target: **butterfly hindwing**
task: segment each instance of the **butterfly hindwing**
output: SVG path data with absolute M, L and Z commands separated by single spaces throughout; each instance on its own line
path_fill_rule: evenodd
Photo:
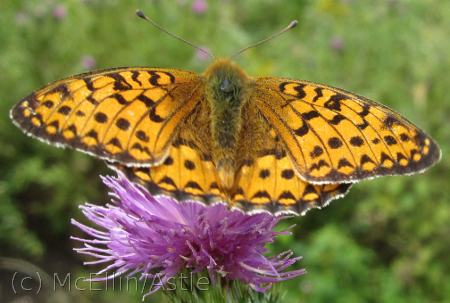
M 179 201 L 198 201 L 207 204 L 211 204 L 221 201 L 227 201 L 225 194 L 219 188 L 216 168 L 210 158 L 199 153 L 199 149 L 194 146 L 192 142 L 178 138 L 171 147 L 169 154 L 165 160 L 161 165 L 150 167 L 128 167 L 115 163 L 109 163 L 110 167 L 120 171 L 125 174 L 130 181 L 139 184 L 153 195 L 165 195 L 173 197 Z
M 251 166 L 244 166 L 241 168 L 235 191 L 233 196 L 231 205 L 239 208 L 247 212 L 252 211 L 267 211 L 271 213 L 292 213 L 303 214 L 312 208 L 320 208 L 327 205 L 331 200 L 336 199 L 345 195 L 352 183 L 330 184 L 313 184 L 303 180 L 296 174 L 293 166 L 290 160 L 287 156 L 279 158 L 277 154 L 269 154 L 257 158 Z
M 409 174 L 423 171 L 440 159 L 440 150 L 433 139 L 403 117 L 384 106 L 362 97 L 340 89 L 311 82 L 282 78 L 256 78 L 255 99 L 258 107 L 266 119 L 275 129 L 284 143 L 297 172 L 303 180 L 315 183 L 328 183 L 355 182 L 376 176 Z
M 154 165 L 163 161 L 167 155 L 174 134 L 198 102 L 202 92 L 199 88 L 200 80 L 195 73 L 180 70 L 136 67 L 137 68 L 118 68 L 82 74 L 55 82 L 38 90 L 21 101 L 11 111 L 12 120 L 26 133 L 41 140 L 52 144 L 72 147 L 107 160 L 131 165 L 144 166 Z

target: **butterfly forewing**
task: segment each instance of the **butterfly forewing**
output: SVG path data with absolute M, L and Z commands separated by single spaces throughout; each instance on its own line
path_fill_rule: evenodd
M 119 68 L 83 74 L 58 81 L 46 86 L 30 95 L 15 106 L 11 112 L 12 119 L 24 132 L 41 140 L 52 144 L 72 147 L 108 160 L 130 165 L 147 166 L 161 163 L 167 156 L 173 137 L 183 120 L 188 116 L 200 99 L 201 92 L 199 77 L 194 73 L 179 70 L 135 67 L 137 68 Z
M 303 180 L 316 183 L 356 182 L 360 180 L 378 176 L 408 174 L 420 172 L 431 166 L 440 159 L 440 150 L 433 139 L 403 117 L 384 106 L 357 95 L 332 87 L 306 81 L 281 78 L 256 78 L 255 99 L 261 112 L 278 133 L 285 145 L 296 171 Z

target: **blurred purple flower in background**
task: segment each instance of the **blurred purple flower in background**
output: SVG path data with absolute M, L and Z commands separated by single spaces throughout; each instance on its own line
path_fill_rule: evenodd
M 263 246 L 273 242 L 277 235 L 292 233 L 285 231 L 273 231 L 279 221 L 286 216 L 276 216 L 266 213 L 248 215 L 237 210 L 229 211 L 226 205 L 220 204 L 209 206 L 194 202 L 179 203 L 171 198 L 162 196 L 152 197 L 147 191 L 132 183 L 120 174 L 118 178 L 109 177 L 103 178 L 104 183 L 115 192 L 110 194 L 120 201 L 111 200 L 114 205 L 98 206 L 87 203 L 80 207 L 88 218 L 107 231 L 96 230 L 72 220 L 73 224 L 95 238 L 91 240 L 73 238 L 85 243 L 85 247 L 75 250 L 95 257 L 99 259 L 85 264 L 113 262 L 96 275 L 115 270 L 115 277 L 129 271 L 126 277 L 141 272 L 141 278 L 159 278 L 161 283 L 145 295 L 153 293 L 187 267 L 194 274 L 206 269 L 213 285 L 215 285 L 214 273 L 225 279 L 232 280 L 237 279 L 249 285 L 255 290 L 263 292 L 273 283 L 295 277 L 305 273 L 304 269 L 287 272 L 281 272 L 302 257 L 291 258 L 292 252 L 288 251 L 281 254 L 266 257 L 262 254 L 270 252 Z M 104 245 L 107 247 L 98 247 L 92 245 Z M 95 280 L 104 280 L 108 278 L 96 278 Z M 151 275 L 156 269 L 160 272 Z
M 56 19 L 60 20 L 65 18 L 67 15 L 67 9 L 66 7 L 62 5 L 59 5 L 55 7 L 53 11 L 53 15 Z
M 206 1 L 202 0 L 197 0 L 193 2 L 192 7 L 193 12 L 197 14 L 201 14 L 205 13 L 208 8 L 208 5 Z
M 202 61 L 208 60 L 212 57 L 211 56 L 204 52 L 204 51 L 211 53 L 210 49 L 207 47 L 201 46 L 200 48 L 205 51 L 198 50 L 197 48 L 196 53 L 196 57 Z
M 96 61 L 94 57 L 89 55 L 86 55 L 81 58 L 81 64 L 85 70 L 91 70 L 95 68 L 96 66 Z
M 336 36 L 331 39 L 330 44 L 331 48 L 336 51 L 341 51 L 345 47 L 344 40 L 340 37 Z

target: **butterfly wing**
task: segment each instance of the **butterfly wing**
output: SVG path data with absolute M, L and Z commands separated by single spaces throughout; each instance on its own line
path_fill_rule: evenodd
M 304 215 L 310 208 L 320 208 L 325 206 L 332 200 L 344 196 L 347 192 L 352 183 L 322 184 L 315 184 L 302 180 L 295 172 L 295 168 L 272 126 L 268 125 L 269 130 L 265 133 L 264 140 L 260 146 L 264 146 L 256 154 L 251 161 L 243 161 L 237 177 L 237 182 L 232 195 L 231 206 L 239 208 L 246 212 L 259 211 L 267 211 L 271 213 L 294 213 Z
M 170 196 L 180 201 L 198 201 L 209 205 L 220 201 L 224 202 L 228 201 L 227 195 L 219 188 L 220 182 L 215 165 L 212 161 L 211 153 L 212 149 L 209 141 L 205 140 L 201 142 L 196 141 L 195 138 L 208 138 L 210 129 L 208 123 L 201 123 L 203 119 L 199 119 L 197 114 L 207 117 L 207 113 L 203 111 L 195 111 L 190 120 L 184 122 L 169 151 L 169 155 L 161 165 L 150 167 L 128 167 L 115 163 L 109 163 L 110 167 L 125 174 L 128 179 L 133 182 L 139 184 L 153 195 L 165 195 Z M 196 122 L 194 128 L 191 122 Z
M 386 107 L 361 96 L 336 88 L 306 81 L 281 78 L 255 78 L 254 99 L 261 113 L 274 128 L 283 143 L 297 173 L 303 180 L 317 184 L 354 182 L 379 176 L 410 174 L 421 172 L 440 160 L 441 153 L 437 143 L 429 136 L 405 118 Z
M 126 165 L 147 166 L 160 164 L 167 157 L 170 146 L 181 124 L 199 101 L 203 92 L 200 88 L 200 79 L 197 74 L 181 70 L 133 67 L 135 68 L 118 68 L 82 74 L 58 81 L 41 88 L 18 103 L 11 111 L 11 117 L 14 123 L 27 134 L 48 143 L 60 146 L 68 146 L 101 158 Z

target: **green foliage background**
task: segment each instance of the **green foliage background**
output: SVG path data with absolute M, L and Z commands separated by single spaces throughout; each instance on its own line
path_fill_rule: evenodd
M 251 76 L 279 76 L 310 80 L 343 88 L 387 105 L 419 125 L 439 142 L 443 152 L 443 160 L 423 175 L 381 178 L 356 184 L 346 197 L 321 210 L 312 210 L 304 217 L 294 217 L 282 223 L 285 227 L 295 224 L 292 236 L 281 236 L 271 248 L 276 252 L 291 250 L 304 257 L 295 267 L 307 269 L 308 273 L 282 284 L 286 302 L 441 302 L 450 300 L 450 186 L 449 182 L 450 116 L 449 78 L 450 64 L 450 1 L 400 0 L 383 1 L 357 0 L 281 1 L 277 0 L 211 1 L 202 15 L 192 9 L 193 0 L 110 0 L 106 1 L 2 0 L 0 19 L 0 256 L 30 262 L 8 269 L 0 262 L 1 301 L 8 302 L 19 296 L 9 293 L 13 271 L 24 271 L 32 263 L 51 275 L 73 273 L 72 278 L 84 277 L 102 267 L 81 265 L 88 257 L 74 253 L 72 248 L 82 246 L 68 236 L 87 237 L 69 223 L 71 218 L 86 222 L 77 206 L 86 202 L 105 204 L 110 199 L 98 175 L 111 173 L 101 161 L 75 151 L 59 149 L 28 138 L 13 126 L 8 116 L 10 108 L 21 99 L 43 85 L 61 78 L 86 71 L 81 61 L 85 55 L 96 59 L 96 69 L 124 66 L 148 66 L 178 68 L 201 72 L 213 61 L 199 57 L 196 50 L 165 34 L 137 17 L 134 12 L 137 7 L 168 30 L 202 47 L 206 47 L 217 56 L 227 56 L 278 31 L 295 19 L 299 20 L 299 27 L 274 40 L 243 53 L 235 59 Z M 78 302 L 141 301 L 141 293 L 128 291 L 70 291 L 66 288 L 70 300 Z M 147 302 L 159 302 L 161 293 L 146 298 Z M 43 302 L 50 297 L 35 296 L 36 302 Z

